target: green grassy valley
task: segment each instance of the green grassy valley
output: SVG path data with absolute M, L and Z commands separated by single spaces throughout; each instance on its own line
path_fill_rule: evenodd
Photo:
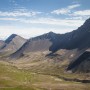
M 16 67 L 11 65 L 11 63 L 0 61 L 0 90 L 90 90 L 90 84 L 87 83 L 87 84 L 82 83 L 78 82 L 70 81 L 66 81 L 62 79 L 57 76 L 54 76 L 58 74 L 53 74 L 55 75 L 51 74 L 51 76 L 49 72 L 48 74 L 48 70 L 44 72 L 46 72 L 47 73 L 42 73 L 42 74 L 34 72 L 32 72 L 32 71 L 28 69 L 28 70 L 23 69 L 19 69 Z M 72 76 L 73 78 L 73 75 Z

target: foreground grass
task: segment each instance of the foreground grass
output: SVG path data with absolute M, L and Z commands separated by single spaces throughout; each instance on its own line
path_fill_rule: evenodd
M 8 63 L 4 62 L 0 62 L 0 90 L 90 90 L 90 86 L 89 84 L 85 84 L 74 82 L 67 82 L 55 76 L 42 74 L 37 73 L 33 72 L 29 71 L 31 70 L 19 69 L 17 68 Z M 50 72 L 49 69 L 46 71 L 44 72 Z
M 33 80 L 32 81 L 33 76 L 34 75 L 29 72 L 23 71 L 25 70 L 20 70 L 16 68 L 6 64 L 7 63 L 4 64 L 0 63 L 0 90 L 42 90 L 38 88 L 32 86 Z

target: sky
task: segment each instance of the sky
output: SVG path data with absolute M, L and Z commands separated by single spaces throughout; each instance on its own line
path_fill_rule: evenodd
M 48 32 L 52 31 L 56 33 L 60 33 L 60 34 L 69 32 L 75 30 L 82 25 L 85 21 L 87 19 L 90 17 L 90 0 L 0 0 L 0 39 L 6 39 L 9 35 L 13 34 L 17 34 L 23 37 L 29 39 L 27 38 L 34 37 L 40 35 L 44 33 L 48 33 Z

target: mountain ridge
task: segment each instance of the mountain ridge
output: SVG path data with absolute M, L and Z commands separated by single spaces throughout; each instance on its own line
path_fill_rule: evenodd
M 42 58 L 42 59 L 46 59 L 48 56 L 48 59 L 53 59 L 55 62 L 55 60 L 60 62 L 62 62 L 60 61 L 65 62 L 66 59 L 68 64 L 69 63 L 70 65 L 68 66 L 67 66 L 69 71 L 69 66 L 75 62 L 79 59 L 77 58 L 83 57 L 84 54 L 87 56 L 85 53 L 88 48 L 89 50 L 90 46 L 90 18 L 86 20 L 83 25 L 82 25 L 77 29 L 71 32 L 63 34 L 57 34 L 53 32 L 46 33 L 42 35 L 35 37 L 29 39 L 21 45 L 20 46 L 17 50 L 12 53 L 11 53 L 9 57 L 12 59 L 15 58 L 15 59 L 20 58 L 31 57 L 29 58 L 33 57 L 34 58 L 35 53 L 38 53 L 39 56 L 37 57 L 41 57 L 40 55 L 44 54 Z M 12 46 L 13 41 L 15 38 L 15 37 L 19 37 L 20 39 L 20 37 L 14 34 L 6 40 L 7 44 L 9 42 Z M 16 41 L 15 41 L 17 45 L 17 40 L 18 39 L 19 43 L 20 42 L 18 38 L 17 38 Z M 78 65 L 77 63 L 77 66 L 82 64 L 81 63 L 80 61 Z M 75 70 L 70 68 L 72 72 L 73 70 Z M 83 63 L 82 65 L 85 67 Z M 37 59 L 36 56 L 35 59 Z M 79 69 L 79 68 L 80 67 L 76 68 Z M 81 71 L 83 70 L 81 69 L 80 69 Z M 29 55 L 32 54 L 31 56 Z M 77 67 L 72 67 L 75 68 Z M 86 68 L 85 70 L 87 70 Z M 87 63 L 87 60 L 86 61 Z
M 48 50 L 52 52 L 53 53 L 59 50 L 60 49 L 65 49 L 69 50 L 74 49 L 79 49 L 77 50 L 85 49 L 89 47 L 90 47 L 90 43 L 89 42 L 90 36 L 88 32 L 89 32 L 88 28 L 90 28 L 89 24 L 90 20 L 90 18 L 87 20 L 86 20 L 84 24 L 76 30 L 73 31 L 68 33 L 62 34 L 56 34 L 52 32 L 47 33 L 36 37 L 30 39 L 24 44 L 24 48 L 28 48 L 28 50 L 26 50 L 26 51 L 30 52 L 29 48 L 30 50 L 30 46 L 31 48 L 31 52 L 34 51 L 37 46 L 38 46 L 38 47 L 39 48 L 39 46 L 42 47 L 44 44 L 45 43 L 40 44 L 41 43 L 40 40 L 42 40 L 43 40 L 42 42 L 44 42 L 44 40 L 45 40 L 49 40 L 47 41 L 46 42 L 48 46 Z M 35 43 L 33 45 L 29 45 L 30 43 L 33 44 L 31 42 Z M 24 50 L 25 51 L 25 49 L 23 49 L 22 54 Z M 38 43 L 39 45 L 35 45 L 37 44 Z M 43 49 L 45 47 L 44 45 Z M 40 51 L 38 50 L 40 49 L 38 49 L 36 50 Z M 37 42 L 36 44 L 36 40 L 37 41 Z M 84 39 L 84 43 L 83 41 Z M 38 40 L 40 41 L 38 41 L 37 40 Z

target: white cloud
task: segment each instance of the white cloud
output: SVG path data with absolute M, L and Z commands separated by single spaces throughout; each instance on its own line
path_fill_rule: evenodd
M 73 12 L 69 14 L 68 14 L 71 18 L 68 19 L 74 19 L 85 20 L 89 18 L 90 18 L 90 10 L 81 10 Z
M 25 11 L 24 9 L 20 9 L 15 11 L 9 12 L 5 11 L 7 12 L 0 11 L 0 16 L 14 16 L 12 17 L 20 16 L 24 16 L 29 17 L 34 16 L 41 13 L 42 12 L 32 11 Z
M 57 14 L 57 15 L 70 13 L 70 10 L 65 8 L 61 8 L 63 9 L 58 9 L 51 12 L 53 14 Z
M 65 15 L 70 16 L 65 19 L 70 20 L 85 20 L 89 18 L 90 16 L 90 9 L 83 10 L 79 10 L 77 11 L 72 9 L 78 8 L 76 7 L 80 7 L 80 4 L 74 4 L 69 6 L 68 6 L 65 8 L 58 9 L 51 12 L 52 14 L 61 15 Z
M 90 10 L 80 10 L 82 11 L 77 11 L 70 15 L 77 16 L 86 16 L 90 15 Z
M 56 25 L 61 26 L 71 26 L 69 27 L 76 26 L 77 27 L 83 24 L 84 20 L 80 19 L 82 17 L 78 17 L 74 18 L 75 17 L 71 18 L 62 19 L 48 18 L 40 18 L 32 19 L 18 18 L 0 18 L 0 20 L 4 20 L 9 21 L 7 20 L 12 21 L 16 21 L 20 23 L 31 24 L 40 24 L 41 26 L 41 24 L 45 25 L 49 25 L 58 26 Z M 79 18 L 79 19 L 78 20 L 78 18 Z
M 80 6 L 80 4 L 74 4 L 76 5 L 72 5 L 68 6 L 68 9 L 72 9 L 76 8 Z
M 65 8 L 57 9 L 58 10 L 54 10 L 50 13 L 54 14 L 58 14 L 56 15 L 62 14 L 66 14 L 71 13 L 71 10 L 80 6 L 80 4 L 73 4 L 75 5 L 71 5 Z
M 65 19 L 72 20 L 83 20 L 83 17 L 81 16 L 74 16 L 76 17 L 71 17 Z
M 38 18 L 36 19 L 32 19 L 34 20 L 28 19 L 29 20 L 25 19 L 19 19 L 19 21 L 23 23 L 26 23 L 31 24 L 29 23 L 36 24 L 41 24 L 52 25 L 56 26 L 54 25 L 63 26 L 79 26 L 85 21 L 83 20 L 73 20 L 67 19 L 69 20 L 65 19 L 60 19 L 46 18 Z
M 70 13 L 70 10 L 69 9 L 61 8 L 63 9 L 58 9 L 51 12 L 51 13 L 59 15 L 60 14 L 65 14 Z

